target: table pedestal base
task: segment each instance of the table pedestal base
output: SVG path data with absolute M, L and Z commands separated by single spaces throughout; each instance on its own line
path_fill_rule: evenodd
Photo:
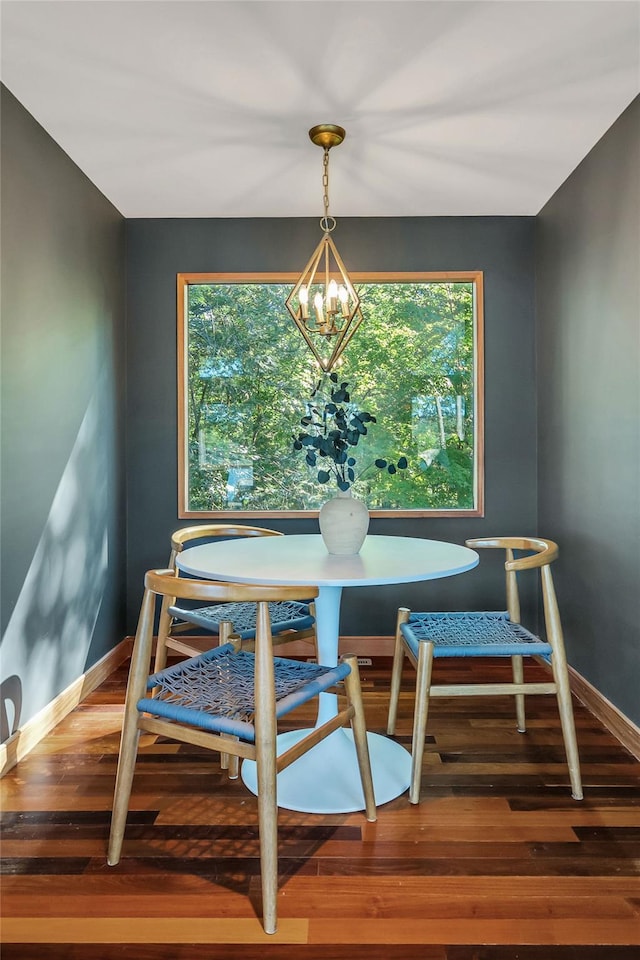
M 277 778 L 277 802 L 279 807 L 295 811 L 322 814 L 345 813 L 361 810 L 365 808 L 355 748 L 351 732 L 348 728 L 340 728 L 280 773 Z M 409 787 L 411 774 L 411 756 L 401 745 L 381 735 L 368 733 L 368 739 L 376 804 L 380 806 L 401 794 Z M 241 777 L 248 789 L 257 796 L 256 763 L 246 759 L 242 764 Z M 311 731 L 298 730 L 278 735 L 278 753 L 283 753 Z

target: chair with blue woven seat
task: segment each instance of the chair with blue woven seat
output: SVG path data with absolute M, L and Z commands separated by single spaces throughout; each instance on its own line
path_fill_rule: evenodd
M 500 548 L 506 551 L 506 587 L 507 611 L 426 613 L 400 608 L 398 612 L 387 733 L 394 734 L 403 665 L 405 655 L 417 670 L 412 747 L 412 770 L 409 801 L 418 804 L 429 702 L 430 697 L 509 694 L 515 697 L 518 732 L 525 732 L 525 694 L 556 694 L 573 796 L 577 801 L 583 797 L 573 712 L 562 629 L 550 565 L 559 554 L 555 542 L 534 538 L 515 538 L 467 539 L 466 546 L 473 548 Z M 432 659 L 442 657 L 511 657 L 513 681 L 463 684 L 432 684 Z M 542 640 L 521 626 L 517 572 L 540 569 L 546 636 L 546 640 Z M 524 656 L 542 657 L 550 661 L 553 674 L 553 682 L 524 682 Z M 514 551 L 524 551 L 528 555 L 515 558 Z
M 264 931 L 276 932 L 276 900 L 278 880 L 276 775 L 339 727 L 350 722 L 356 747 L 367 820 L 376 821 L 376 812 L 357 662 L 356 657 L 345 657 L 335 668 L 273 656 L 269 604 L 317 596 L 317 588 L 294 586 L 269 586 L 236 584 L 175 578 L 172 570 L 148 571 L 129 675 L 109 843 L 108 864 L 118 864 L 121 854 L 140 735 L 141 731 L 256 761 Z M 170 597 L 212 603 L 244 602 L 256 605 L 255 654 L 241 649 L 238 638 L 149 676 L 156 601 Z M 340 682 L 344 683 L 346 706 L 320 727 L 313 729 L 282 754 L 276 755 L 277 720 Z
M 203 643 L 197 636 L 184 636 L 185 632 L 199 627 L 212 634 L 216 642 L 226 642 L 221 632 L 221 624 L 227 624 L 222 628 L 240 636 L 244 649 L 251 650 L 256 629 L 254 604 L 239 602 L 229 605 L 214 604 L 188 609 L 167 598 L 160 615 L 155 664 L 156 672 L 166 666 L 168 650 L 192 656 L 203 652 Z M 312 645 L 310 653 L 317 654 L 313 605 L 307 602 L 291 601 L 277 601 L 270 606 L 270 615 L 274 646 L 303 639 Z M 168 565 L 176 577 L 180 576 L 175 560 L 183 550 L 200 542 L 245 537 L 282 536 L 280 531 L 245 525 L 220 523 L 189 526 L 175 531 L 171 538 L 171 552 Z

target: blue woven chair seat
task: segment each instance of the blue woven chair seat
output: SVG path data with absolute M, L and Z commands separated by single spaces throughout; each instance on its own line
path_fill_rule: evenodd
M 416 659 L 420 641 L 430 640 L 434 645 L 434 657 L 445 657 L 537 655 L 549 656 L 552 652 L 551 646 L 528 631 L 521 625 L 510 620 L 506 612 L 470 612 L 418 613 L 412 612 L 409 621 L 401 625 L 401 633 Z
M 243 640 L 255 639 L 256 627 L 256 604 L 241 602 L 231 602 L 188 609 L 173 605 L 169 611 L 173 617 L 218 633 L 220 621 L 231 621 L 235 633 Z M 290 630 L 306 630 L 314 624 L 314 618 L 310 613 L 308 605 L 300 602 L 288 601 L 276 601 L 269 604 L 272 634 L 277 634 Z
M 206 653 L 164 669 L 148 678 L 147 690 L 157 689 L 153 697 L 140 699 L 136 705 L 139 711 L 216 732 L 230 734 L 252 743 L 255 739 L 253 716 L 255 707 L 254 692 L 255 656 L 242 650 L 236 652 L 233 644 L 225 644 Z M 310 663 L 274 658 L 276 702 L 276 716 L 280 717 L 333 686 L 350 673 L 349 664 L 342 663 L 333 668 Z

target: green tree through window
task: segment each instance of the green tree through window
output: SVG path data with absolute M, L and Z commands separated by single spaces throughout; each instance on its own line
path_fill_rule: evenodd
M 184 315 L 180 317 L 182 396 L 179 403 L 182 482 L 181 516 L 229 512 L 259 513 L 315 511 L 335 491 L 317 483 L 316 474 L 292 449 L 292 435 L 297 433 L 306 402 L 320 374 L 307 347 L 283 306 L 292 284 L 252 279 L 230 282 L 208 277 L 183 279 Z M 360 470 L 378 458 L 406 456 L 410 467 L 400 477 L 369 469 L 353 488 L 372 511 L 479 513 L 481 463 L 479 410 L 481 353 L 480 274 L 461 279 L 366 279 L 358 283 L 365 320 L 346 350 L 338 375 L 349 382 L 353 401 L 378 419 L 357 451 Z

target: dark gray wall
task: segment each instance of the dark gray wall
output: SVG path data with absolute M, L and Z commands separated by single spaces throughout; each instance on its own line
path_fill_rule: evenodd
M 636 99 L 542 210 L 537 221 L 537 276 L 539 432 L 539 531 L 559 541 L 562 553 L 557 566 L 558 589 L 570 660 L 580 673 L 636 723 L 640 721 L 640 128 L 640 99 Z
M 354 271 L 435 271 L 483 269 L 485 282 L 486 397 L 486 515 L 484 519 L 373 519 L 370 532 L 462 541 L 471 535 L 535 534 L 537 517 L 533 233 L 533 218 L 339 219 L 335 237 L 348 268 Z M 176 366 L 176 274 L 180 272 L 300 271 L 319 239 L 317 220 L 201 220 L 127 220 L 128 372 L 127 498 L 128 508 L 128 630 L 133 629 L 141 595 L 143 572 L 167 561 L 170 531 L 185 523 L 177 518 Z M 503 577 L 492 551 L 480 569 L 456 578 L 419 585 L 345 590 L 341 632 L 353 635 L 392 634 L 397 605 L 462 608 L 473 603 L 504 605 Z M 266 517 L 264 523 L 289 533 L 317 532 L 317 519 L 275 521 Z
M 2 509 L 2 665 L 3 725 L 12 730 L 23 724 L 109 650 L 124 636 L 124 336 L 124 220 L 7 90 L 2 87 L 2 155 Z

